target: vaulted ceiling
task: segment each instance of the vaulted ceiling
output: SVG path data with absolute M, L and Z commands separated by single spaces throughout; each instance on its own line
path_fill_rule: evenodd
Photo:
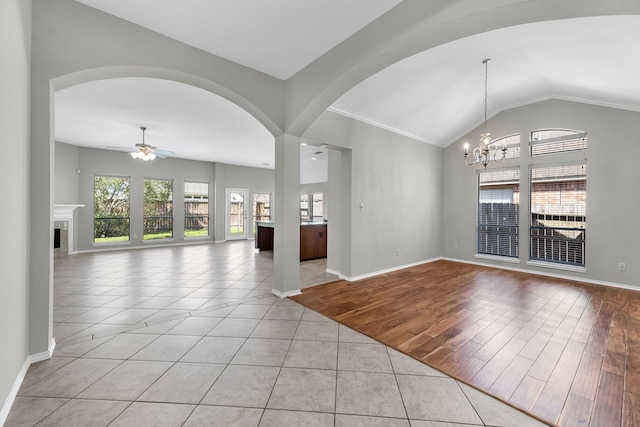
M 457 40 L 414 55 L 388 67 L 359 84 L 333 103 L 329 110 L 444 148 L 482 122 L 484 94 L 484 58 L 489 58 L 488 101 L 489 116 L 503 110 L 549 98 L 567 99 L 640 111 L 640 15 L 581 18 L 541 22 L 500 29 Z M 400 0 L 315 0 L 303 1 L 281 0 L 182 0 L 76 0 L 82 3 L 198 48 L 283 80 L 287 79 L 397 5 Z M 72 144 L 101 148 L 109 146 L 132 146 L 142 138 L 139 129 L 131 125 L 132 120 L 148 127 L 147 143 L 175 152 L 177 157 L 261 167 L 273 167 L 273 137 L 245 111 L 221 97 L 180 83 L 153 79 L 127 78 L 91 82 L 56 92 L 56 140 Z M 199 148 L 203 143 L 214 147 L 205 158 Z

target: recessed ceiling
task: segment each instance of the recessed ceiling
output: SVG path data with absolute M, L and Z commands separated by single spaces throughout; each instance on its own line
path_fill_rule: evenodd
M 82 3 L 208 52 L 284 80 L 288 78 L 398 4 L 401 0 L 214 0 L 75 0 Z
M 549 98 L 567 99 L 640 111 L 640 15 L 582 18 L 535 23 L 501 29 L 458 40 L 415 55 L 388 67 L 356 86 L 333 104 L 332 110 L 438 146 L 447 146 L 483 122 L 484 111 L 484 58 L 493 58 L 489 65 L 488 98 L 489 116 L 510 108 Z

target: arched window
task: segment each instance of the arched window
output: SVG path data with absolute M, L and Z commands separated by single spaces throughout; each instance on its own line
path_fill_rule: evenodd
M 491 142 L 491 145 L 494 145 L 499 148 L 506 147 L 507 149 L 505 156 L 505 159 L 512 159 L 519 158 L 520 154 L 520 134 L 513 134 L 496 139 Z

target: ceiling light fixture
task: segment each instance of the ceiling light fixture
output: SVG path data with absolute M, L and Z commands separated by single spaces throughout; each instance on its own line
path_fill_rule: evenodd
M 145 143 L 145 135 L 146 127 L 141 127 L 142 133 L 142 144 L 136 144 L 136 151 L 131 152 L 130 155 L 135 159 L 140 159 L 144 161 L 154 160 L 157 156 L 154 154 L 155 148 L 150 146 Z
M 505 160 L 507 148 L 506 147 L 506 143 L 503 143 L 502 148 L 498 149 L 497 145 L 493 144 L 490 135 L 486 130 L 487 120 L 488 79 L 488 64 L 491 60 L 489 57 L 481 62 L 485 65 L 484 98 L 484 125 L 480 140 L 480 145 L 472 150 L 473 157 L 471 161 L 469 159 L 469 143 L 464 143 L 464 159 L 466 164 L 469 165 L 482 164 L 485 168 L 490 161 L 501 162 Z M 498 151 L 501 151 L 501 156 L 497 155 Z

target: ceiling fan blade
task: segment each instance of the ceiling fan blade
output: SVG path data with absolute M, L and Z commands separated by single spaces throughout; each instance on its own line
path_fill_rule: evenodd
M 132 147 L 116 146 L 107 146 L 104 148 L 111 150 L 119 151 L 132 152 L 137 150 L 130 148 Z
M 155 149 L 154 152 L 158 157 L 163 158 L 169 157 L 175 154 L 175 152 L 174 151 L 166 150 L 161 150 Z

